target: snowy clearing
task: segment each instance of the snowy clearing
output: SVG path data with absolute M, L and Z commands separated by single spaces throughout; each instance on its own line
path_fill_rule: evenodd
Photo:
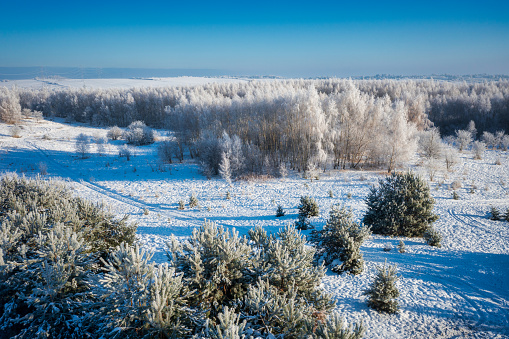
M 360 276 L 340 275 L 329 272 L 323 281 L 323 288 L 337 298 L 337 309 L 349 323 L 363 321 L 367 330 L 365 338 L 509 338 L 509 222 L 488 220 L 490 206 L 498 207 L 503 213 L 509 206 L 509 152 L 487 150 L 482 160 L 474 160 L 470 150 L 460 153 L 461 161 L 450 173 L 442 169 L 430 184 L 431 192 L 436 200 L 435 211 L 441 218 L 434 225 L 444 237 L 441 248 L 429 247 L 422 239 L 396 238 L 373 236 L 361 247 L 366 263 L 366 269 Z M 119 157 L 117 147 L 124 141 L 109 141 L 103 155 L 96 154 L 95 144 L 91 144 L 91 157 L 80 160 L 75 153 L 75 137 L 81 133 L 105 138 L 107 129 L 53 121 L 23 120 L 20 138 L 10 137 L 12 125 L 0 124 L 0 172 L 14 172 L 34 177 L 46 166 L 48 177 L 59 177 L 68 181 L 78 195 L 99 202 L 104 201 L 118 215 L 129 214 L 138 224 L 138 238 L 143 246 L 156 252 L 154 259 L 159 262 L 165 261 L 165 244 L 171 234 L 185 238 L 206 219 L 228 228 L 234 228 L 243 234 L 256 225 L 263 225 L 270 233 L 297 219 L 300 196 L 308 195 L 317 199 L 321 215 L 310 220 L 317 227 L 324 226 L 332 204 L 341 203 L 352 209 L 357 220 L 361 219 L 365 210 L 364 200 L 370 189 L 386 173 L 370 171 L 328 171 L 312 182 L 301 178 L 299 173 L 291 172 L 288 178 L 232 182 L 231 187 L 218 177 L 208 180 L 202 175 L 198 166 L 188 159 L 181 164 L 168 165 L 162 168 L 156 164 L 157 144 L 135 148 L 135 156 L 129 161 Z M 398 267 L 401 312 L 396 315 L 379 314 L 369 308 L 362 293 L 369 285 L 378 265 L 386 261 Z M 459 200 L 453 200 L 450 186 L 453 181 L 460 181 Z M 419 166 L 417 159 L 407 167 L 428 179 L 425 169 Z M 192 192 L 197 196 L 201 207 L 190 209 L 187 205 Z M 286 212 L 286 217 L 275 218 L 276 207 L 281 204 Z M 396 248 L 399 240 L 404 240 L 407 252 L 399 254 Z M 179 199 L 187 203 L 184 211 L 177 210 Z M 389 253 L 382 250 L 388 243 L 394 248 Z M 79 85 L 63 84 L 58 86 L 83 86 L 82 80 L 76 80 Z M 225 199 L 228 191 L 232 199 Z M 329 189 L 335 197 L 329 197 Z

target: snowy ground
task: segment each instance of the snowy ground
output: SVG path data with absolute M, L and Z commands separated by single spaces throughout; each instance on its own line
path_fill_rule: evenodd
M 186 86 L 192 86 L 201 85 L 209 83 L 219 83 L 246 82 L 246 80 L 223 78 L 193 77 L 183 76 L 181 77 L 174 77 L 160 78 L 154 77 L 150 78 L 130 79 L 69 79 L 65 78 L 47 79 L 38 79 L 12 80 L 0 82 L 0 85 L 9 88 L 17 87 L 18 88 L 31 88 L 38 89 L 45 88 L 50 89 L 88 88 L 96 89 L 100 88 L 104 89 L 113 88 L 151 87 Z
M 362 249 L 366 263 L 366 271 L 360 276 L 328 274 L 323 281 L 323 288 L 337 298 L 337 308 L 349 323 L 362 321 L 367 329 L 366 338 L 509 338 L 509 222 L 488 220 L 489 206 L 497 206 L 503 211 L 509 207 L 509 152 L 487 151 L 483 160 L 473 160 L 469 151 L 461 154 L 461 163 L 450 172 L 442 170 L 430 184 L 432 193 L 436 200 L 435 211 L 441 218 L 434 225 L 444 236 L 442 248 L 429 247 L 422 239 L 392 238 L 374 236 L 363 245 Z M 109 204 L 115 213 L 131 215 L 131 220 L 138 222 L 138 238 L 145 247 L 156 251 L 155 260 L 164 261 L 165 243 L 171 234 L 181 237 L 189 236 L 193 228 L 207 219 L 229 228 L 235 227 L 242 235 L 257 224 L 272 232 L 297 219 L 297 206 L 302 195 L 309 195 L 318 200 L 320 216 L 311 219 L 312 224 L 320 227 L 324 225 L 332 204 L 339 203 L 351 207 L 357 219 L 361 219 L 365 209 L 364 199 L 372 185 L 385 174 L 366 171 L 332 171 L 322 174 L 320 180 L 311 182 L 294 173 L 285 179 L 238 181 L 229 186 L 221 179 L 206 180 L 192 161 L 162 167 L 158 166 L 155 155 L 156 145 L 137 147 L 131 161 L 118 157 L 117 146 L 123 142 L 110 142 L 100 157 L 93 143 L 89 159 L 79 159 L 74 152 L 74 139 L 80 132 L 92 136 L 105 136 L 108 130 L 80 125 L 71 125 L 60 122 L 24 120 L 20 138 L 10 137 L 10 125 L 0 124 L 0 173 L 9 171 L 33 177 L 40 172 L 41 165 L 47 167 L 47 177 L 60 177 L 68 181 L 78 195 Z M 376 268 L 386 260 L 397 265 L 401 278 L 399 283 L 401 312 L 396 315 L 379 314 L 367 307 L 362 291 L 368 287 Z M 187 203 L 192 192 L 199 198 L 200 208 L 177 210 L 179 199 Z M 462 187 L 457 190 L 460 200 L 453 200 L 450 184 L 458 180 Z M 278 203 L 282 205 L 288 215 L 280 219 L 274 218 Z M 400 239 L 405 241 L 407 252 L 401 255 L 395 248 Z M 409 167 L 427 177 L 425 169 L 410 163 Z M 382 251 L 388 243 L 395 249 L 389 252 Z M 225 199 L 229 190 L 232 199 Z M 329 197 L 329 189 L 333 192 L 334 198 Z M 495 165 L 499 158 L 501 165 Z

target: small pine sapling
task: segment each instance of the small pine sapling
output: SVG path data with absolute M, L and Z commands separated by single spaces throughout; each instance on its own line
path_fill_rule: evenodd
M 493 206 L 492 206 L 490 210 L 490 219 L 493 220 L 497 221 L 501 219 L 501 214 L 498 208 Z
M 440 248 L 441 246 L 442 235 L 435 229 L 433 227 L 429 227 L 425 232 L 423 236 L 427 244 L 435 247 Z
M 315 243 L 317 250 L 315 257 L 319 261 L 323 259 L 324 264 L 332 269 L 332 271 L 339 273 L 346 272 L 354 275 L 362 273 L 364 265 L 364 261 L 360 249 L 361 244 L 371 235 L 369 228 L 357 224 L 353 219 L 352 211 L 338 205 L 334 205 L 331 210 L 329 219 L 323 229 L 312 233 L 311 241 Z M 339 266 L 337 260 L 342 262 Z
M 333 198 L 334 196 L 333 192 L 334 191 L 330 190 L 328 192 L 330 198 Z
M 309 221 L 305 215 L 299 215 L 298 219 L 295 223 L 295 228 L 298 230 L 307 230 L 312 228 L 312 226 Z
M 226 196 L 226 200 L 231 200 L 231 195 L 229 191 L 227 191 Z
M 285 214 L 286 214 L 281 205 L 278 205 L 277 211 L 276 212 L 276 216 L 277 218 L 285 216 Z
M 404 242 L 401 240 L 400 239 L 398 246 L 397 246 L 399 253 L 405 253 L 406 251 Z
M 178 203 L 178 210 L 184 210 L 185 208 L 185 204 L 183 200 L 180 200 Z
M 383 251 L 388 252 L 390 252 L 392 249 L 392 245 L 390 243 L 386 243 L 384 246 Z
M 149 213 L 149 210 L 146 208 L 143 209 L 143 214 L 146 215 L 150 214 Z
M 392 266 L 388 266 L 386 261 L 382 267 L 378 266 L 377 268 L 378 272 L 369 289 L 364 291 L 364 295 L 368 295 L 368 306 L 380 312 L 383 312 L 391 314 L 397 313 L 399 309 L 397 298 L 399 296 L 399 292 L 395 283 L 399 280 L 396 265 Z
M 299 216 L 303 216 L 306 218 L 319 215 L 319 208 L 317 203 L 315 199 L 311 197 L 307 196 L 302 196 L 300 199 L 299 212 Z
M 199 202 L 195 194 L 193 193 L 192 193 L 190 198 L 189 201 L 189 207 L 191 208 L 198 207 L 199 209 Z
M 453 191 L 452 198 L 455 200 L 459 200 L 460 198 L 457 192 L 455 191 Z

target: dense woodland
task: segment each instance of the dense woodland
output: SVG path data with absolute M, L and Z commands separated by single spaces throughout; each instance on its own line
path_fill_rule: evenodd
M 277 174 L 283 165 L 299 171 L 325 167 L 346 168 L 377 167 L 391 170 L 408 159 L 417 150 L 418 132 L 436 126 L 442 136 L 451 135 L 457 130 L 465 129 L 470 121 L 474 121 L 479 136 L 485 131 L 509 130 L 509 81 L 495 81 L 480 83 L 458 83 L 427 80 L 360 80 L 328 79 L 324 80 L 296 80 L 254 81 L 246 83 L 213 84 L 191 87 L 114 89 L 103 90 L 93 89 L 38 90 L 32 89 L 0 89 L 0 117 L 7 122 L 15 122 L 23 113 L 42 112 L 45 117 L 62 117 L 70 121 L 83 122 L 101 126 L 127 126 L 136 121 L 142 121 L 148 126 L 172 131 L 176 159 L 181 160 L 185 151 L 193 158 L 198 158 L 206 174 L 217 175 L 221 170 L 220 165 L 227 162 L 233 177 L 248 173 Z

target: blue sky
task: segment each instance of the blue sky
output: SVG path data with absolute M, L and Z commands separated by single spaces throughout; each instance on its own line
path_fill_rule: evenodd
M 405 75 L 442 73 L 459 74 L 487 73 L 492 74 L 509 74 L 509 1 L 403 1 L 399 2 L 365 1 L 348 2 L 334 1 L 238 1 L 234 2 L 194 1 L 125 1 L 113 4 L 107 1 L 35 1 L 17 0 L 2 4 L 3 17 L 0 21 L 0 66 L 130 67 L 135 68 L 192 68 L 224 70 L 224 74 L 237 74 L 299 76 L 337 76 L 387 74 Z

